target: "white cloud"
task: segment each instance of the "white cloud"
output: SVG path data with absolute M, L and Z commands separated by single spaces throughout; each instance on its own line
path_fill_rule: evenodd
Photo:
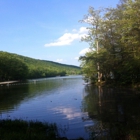
M 56 62 L 60 62 L 59 63 L 64 61 L 62 60 L 64 59 L 57 59 Z
M 73 58 L 77 60 L 80 58 L 78 57 Z
M 78 53 L 81 55 L 86 55 L 84 54 L 91 51 L 92 50 L 88 48 L 86 48 L 82 50 Z
M 81 27 L 79 31 L 79 33 L 87 33 L 88 31 L 89 30 L 85 27 Z
M 87 29 L 85 27 L 81 27 L 78 32 L 76 29 L 74 29 L 71 31 L 75 33 L 66 33 L 60 37 L 55 41 L 50 43 L 45 44 L 44 46 L 46 47 L 59 46 L 70 45 L 73 41 L 78 40 L 82 39 L 80 38 L 86 36 L 87 32 Z

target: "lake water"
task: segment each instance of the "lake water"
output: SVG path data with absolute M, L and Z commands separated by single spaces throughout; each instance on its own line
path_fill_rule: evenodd
M 102 138 L 111 139 L 115 138 L 119 139 L 120 138 L 124 139 L 128 137 L 136 138 L 140 138 L 140 100 L 140 96 L 138 92 L 131 90 L 122 89 L 114 88 L 105 88 L 92 86 L 83 84 L 84 82 L 82 76 L 68 76 L 64 77 L 59 77 L 42 79 L 38 79 L 30 80 L 25 83 L 23 83 L 7 86 L 0 86 L 0 119 L 8 118 L 13 119 L 36 120 L 44 122 L 56 123 L 58 127 L 59 132 L 61 136 L 71 139 L 82 137 L 86 139 L 93 138 Z

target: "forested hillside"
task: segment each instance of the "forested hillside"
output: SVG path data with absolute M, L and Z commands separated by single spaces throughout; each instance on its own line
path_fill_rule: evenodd
M 9 80 L 18 80 L 34 78 L 40 78 L 47 77 L 60 76 L 76 74 L 80 74 L 81 72 L 80 67 L 69 65 L 62 64 L 49 61 L 35 59 L 19 55 L 0 51 L 0 81 Z
M 88 35 L 82 40 L 89 43 L 90 47 L 90 52 L 86 53 L 85 56 L 80 57 L 82 69 L 86 76 L 96 82 L 105 81 L 111 83 L 113 82 L 121 84 L 134 84 L 140 82 L 140 0 L 123 0 L 114 8 L 108 8 L 96 10 L 91 6 L 88 13 L 81 22 L 88 23 Z

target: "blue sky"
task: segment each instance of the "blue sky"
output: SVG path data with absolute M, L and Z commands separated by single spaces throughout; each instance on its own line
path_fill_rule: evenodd
M 86 35 L 86 25 L 79 22 L 88 12 L 88 8 L 91 6 L 97 9 L 101 7 L 115 7 L 119 2 L 119 0 L 0 0 L 0 51 L 4 51 L 12 53 L 20 54 L 21 55 L 26 56 L 37 59 L 54 61 L 65 64 L 75 65 L 79 66 L 80 64 L 77 59 L 80 55 L 83 55 L 84 51 L 90 46 L 86 43 L 80 41 L 81 36 Z

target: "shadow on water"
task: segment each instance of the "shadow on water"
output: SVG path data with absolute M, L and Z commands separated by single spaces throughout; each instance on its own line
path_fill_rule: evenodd
M 130 140 L 134 139 L 136 140 L 140 139 L 140 110 L 139 112 L 140 106 L 140 95 L 135 92 L 136 91 L 127 90 L 116 88 L 106 88 L 98 87 L 86 86 L 85 89 L 85 97 L 83 101 L 83 111 L 88 112 L 88 114 L 89 118 L 81 118 L 85 121 L 89 119 L 94 120 L 96 123 L 92 126 L 85 127 L 85 131 L 89 132 L 91 138 L 98 139 L 105 139 L 110 140 L 108 139 L 123 140 Z

